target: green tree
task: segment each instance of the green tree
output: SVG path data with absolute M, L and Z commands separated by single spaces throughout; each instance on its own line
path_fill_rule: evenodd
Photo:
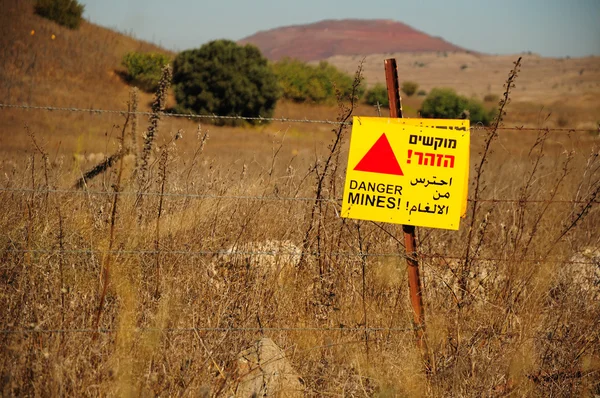
M 170 59 L 167 55 L 156 53 L 148 53 L 130 52 L 125 54 L 122 60 L 122 64 L 126 69 L 126 76 L 127 80 L 138 86 L 141 89 L 150 92 L 155 91 L 161 76 L 162 68 L 169 63 Z
M 416 82 L 410 81 L 406 81 L 402 83 L 401 89 L 406 95 L 410 97 L 416 93 L 419 86 Z
M 375 106 L 378 104 L 384 107 L 389 107 L 389 99 L 387 89 L 382 83 L 378 83 L 365 93 L 365 103 L 369 105 Z
M 331 103 L 336 101 L 338 92 L 343 97 L 348 97 L 352 93 L 353 78 L 324 61 L 315 66 L 310 65 L 295 59 L 285 58 L 274 64 L 274 70 L 277 76 L 283 97 L 296 102 Z M 359 96 L 363 93 L 359 90 Z
M 486 110 L 482 103 L 475 99 L 470 99 L 468 103 L 469 118 L 472 123 L 481 123 L 486 126 L 490 125 L 494 119 L 497 112 L 495 108 L 493 108 L 490 110 Z
M 35 7 L 35 13 L 43 17 L 51 20 L 70 29 L 76 29 L 80 26 L 84 9 L 83 5 L 79 4 L 77 0 L 36 0 Z
M 421 112 L 422 117 L 429 118 L 437 118 L 458 119 L 468 117 L 472 123 L 481 123 L 488 126 L 493 119 L 495 114 L 494 110 L 488 112 L 479 101 L 460 96 L 452 89 L 446 88 L 434 88 L 423 102 Z
M 271 117 L 280 94 L 276 76 L 270 66 L 257 47 L 250 45 L 241 46 L 230 40 L 216 40 L 202 46 L 201 48 L 182 52 L 175 59 L 173 65 L 173 80 L 178 112 L 191 112 L 203 114 L 213 114 L 227 116 L 256 117 Z M 216 122 L 224 125 L 226 120 L 222 119 Z M 250 121 L 250 123 L 257 123 L 260 121 Z

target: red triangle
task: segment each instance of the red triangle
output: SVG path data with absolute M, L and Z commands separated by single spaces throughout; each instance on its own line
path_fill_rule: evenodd
M 355 167 L 354 170 L 359 171 L 396 175 L 403 176 L 403 172 L 398 162 L 386 136 L 384 132 L 381 136 Z

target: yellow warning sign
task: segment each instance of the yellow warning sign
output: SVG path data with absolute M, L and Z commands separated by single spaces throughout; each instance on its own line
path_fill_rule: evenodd
M 353 123 L 341 217 L 456 230 L 459 228 L 460 219 L 466 212 L 468 185 L 470 146 L 470 128 L 468 120 L 423 119 L 405 119 L 361 117 L 354 116 Z

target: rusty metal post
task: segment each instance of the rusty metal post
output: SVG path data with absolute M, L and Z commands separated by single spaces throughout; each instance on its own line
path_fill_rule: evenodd
M 411 302 L 413 310 L 413 320 L 416 331 L 417 344 L 422 351 L 427 366 L 429 365 L 428 352 L 425 337 L 425 319 L 422 296 L 420 277 L 416 251 L 417 247 L 415 237 L 415 227 L 410 225 L 403 225 L 407 268 L 408 268 L 408 278 Z M 398 78 L 396 59 L 387 59 L 384 61 L 390 113 L 390 118 L 403 118 Z

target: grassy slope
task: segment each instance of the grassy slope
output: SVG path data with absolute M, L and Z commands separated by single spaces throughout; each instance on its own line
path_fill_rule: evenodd
M 129 88 L 118 75 L 121 57 L 128 51 L 158 51 L 170 54 L 158 47 L 86 22 L 76 31 L 69 30 L 34 14 L 32 2 L 6 0 L 0 15 L 0 59 L 3 64 L 0 70 L 0 98 L 3 103 L 43 106 L 113 109 L 126 109 Z M 94 137 L 102 137 L 111 127 L 110 121 L 106 124 L 87 123 L 81 114 L 66 118 L 56 113 L 36 112 L 34 118 L 30 112 L 8 111 L 0 115 L 0 146 L 6 152 L 22 151 L 30 146 L 23 127 L 27 124 L 35 134 L 39 134 L 56 150 L 60 141 L 72 153 L 83 145 L 100 152 L 101 139 L 95 141 Z M 151 95 L 140 93 L 140 109 L 147 110 Z M 72 147 L 69 143 L 78 143 Z
M 32 3 L 27 1 L 5 0 L 0 21 L 2 32 L 0 39 L 3 67 L 1 72 L 3 84 L 2 98 L 7 102 L 40 105 L 52 104 L 56 106 L 91 106 L 99 108 L 121 105 L 126 101 L 128 91 L 117 74 L 122 56 L 129 51 L 158 51 L 172 56 L 169 52 L 156 46 L 84 21 L 78 30 L 72 31 L 34 14 Z

